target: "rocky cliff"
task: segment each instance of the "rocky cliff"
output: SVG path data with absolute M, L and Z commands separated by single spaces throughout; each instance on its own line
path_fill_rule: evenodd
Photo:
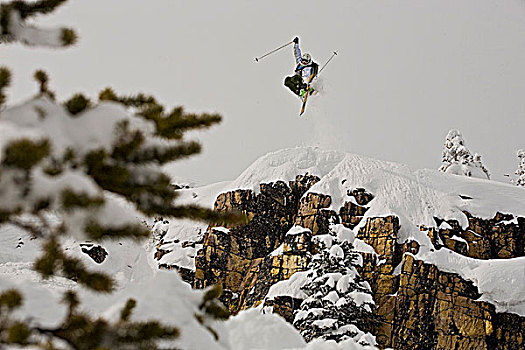
M 492 218 L 480 217 L 466 210 L 467 205 L 456 205 L 462 215 L 433 216 L 433 225 L 428 220 L 417 225 L 418 236 L 412 229 L 407 229 L 406 213 L 386 212 L 382 215 L 370 214 L 376 201 L 374 189 L 346 186 L 344 200 L 333 198 L 335 193 L 322 193 L 322 176 L 297 175 L 294 180 L 260 183 L 258 191 L 243 189 L 221 193 L 216 199 L 215 208 L 220 211 L 233 208 L 243 211 L 250 219 L 249 224 L 238 227 L 207 227 L 202 245 L 195 259 L 195 273 L 188 279 L 197 289 L 220 282 L 225 290 L 223 301 L 233 313 L 264 303 L 290 322 L 301 300 L 288 295 L 266 297 L 271 286 L 280 281 L 287 280 L 296 272 L 307 270 L 310 259 L 318 248 L 314 237 L 327 234 L 330 225 L 341 224 L 353 230 L 358 238 L 372 248 L 374 252 L 362 252 L 363 262 L 360 273 L 371 285 L 380 322 L 374 331 L 381 346 L 402 349 L 522 349 L 525 330 L 525 318 L 516 313 L 504 312 L 482 295 L 482 291 L 470 280 L 458 273 L 443 269 L 423 257 L 441 252 L 448 252 L 457 259 L 462 257 L 468 262 L 492 259 L 510 259 L 525 256 L 525 218 L 509 213 L 496 212 Z M 460 203 L 468 202 L 473 198 L 461 194 Z

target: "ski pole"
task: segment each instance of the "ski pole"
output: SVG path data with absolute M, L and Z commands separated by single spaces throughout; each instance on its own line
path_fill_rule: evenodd
M 323 66 L 322 66 L 317 75 L 318 76 L 328 64 L 337 54 L 336 50 L 335 52 L 334 50 L 333 53 L 331 56 Z
M 276 52 L 293 43 L 293 41 L 290 42 L 274 50 L 269 52 L 261 57 L 255 58 L 256 63 L 257 62 L 262 59 L 269 55 L 270 55 Z

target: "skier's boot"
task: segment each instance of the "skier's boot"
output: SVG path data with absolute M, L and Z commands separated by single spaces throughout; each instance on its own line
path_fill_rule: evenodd
M 315 95 L 319 92 L 312 87 L 314 86 L 310 86 L 310 88 L 308 94 L 311 95 Z M 300 96 L 302 98 L 304 98 L 305 95 L 307 90 L 307 86 L 305 86 L 301 89 Z

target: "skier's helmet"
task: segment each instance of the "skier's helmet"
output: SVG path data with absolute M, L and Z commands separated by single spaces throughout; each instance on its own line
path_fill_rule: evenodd
M 306 53 L 302 55 L 301 60 L 302 65 L 309 65 L 312 61 L 310 54 Z

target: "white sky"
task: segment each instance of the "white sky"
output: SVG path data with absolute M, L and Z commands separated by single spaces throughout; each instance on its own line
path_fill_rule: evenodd
M 174 166 L 172 172 L 178 177 L 205 183 L 234 179 L 258 157 L 281 148 L 313 145 L 408 164 L 416 168 L 439 168 L 444 139 L 449 129 L 456 128 L 462 132 L 469 150 L 480 154 L 496 180 L 509 181 L 502 174 L 514 172 L 517 166 L 516 150 L 525 146 L 525 0 L 393 0 L 283 1 L 71 0 L 54 14 L 37 18 L 38 25 L 69 25 L 78 31 L 81 40 L 76 47 L 59 51 L 23 47 L 19 45 L 0 46 L 0 64 L 10 67 L 14 74 L 13 85 L 8 91 L 10 104 L 22 101 L 36 92 L 37 87 L 31 76 L 36 69 L 44 68 L 51 76 L 50 85 L 63 100 L 80 91 L 95 97 L 102 88 L 111 86 L 121 93 L 149 92 L 169 106 L 184 105 L 189 112 L 218 112 L 225 118 L 222 124 L 197 135 L 204 147 L 203 154 Z M 323 72 L 324 94 L 311 99 L 305 115 L 299 119 L 300 101 L 283 86 L 283 80 L 294 68 L 292 48 L 287 48 L 256 63 L 255 58 L 291 40 L 298 35 L 303 51 L 311 53 L 315 61 L 323 63 L 335 49 L 340 53 Z

